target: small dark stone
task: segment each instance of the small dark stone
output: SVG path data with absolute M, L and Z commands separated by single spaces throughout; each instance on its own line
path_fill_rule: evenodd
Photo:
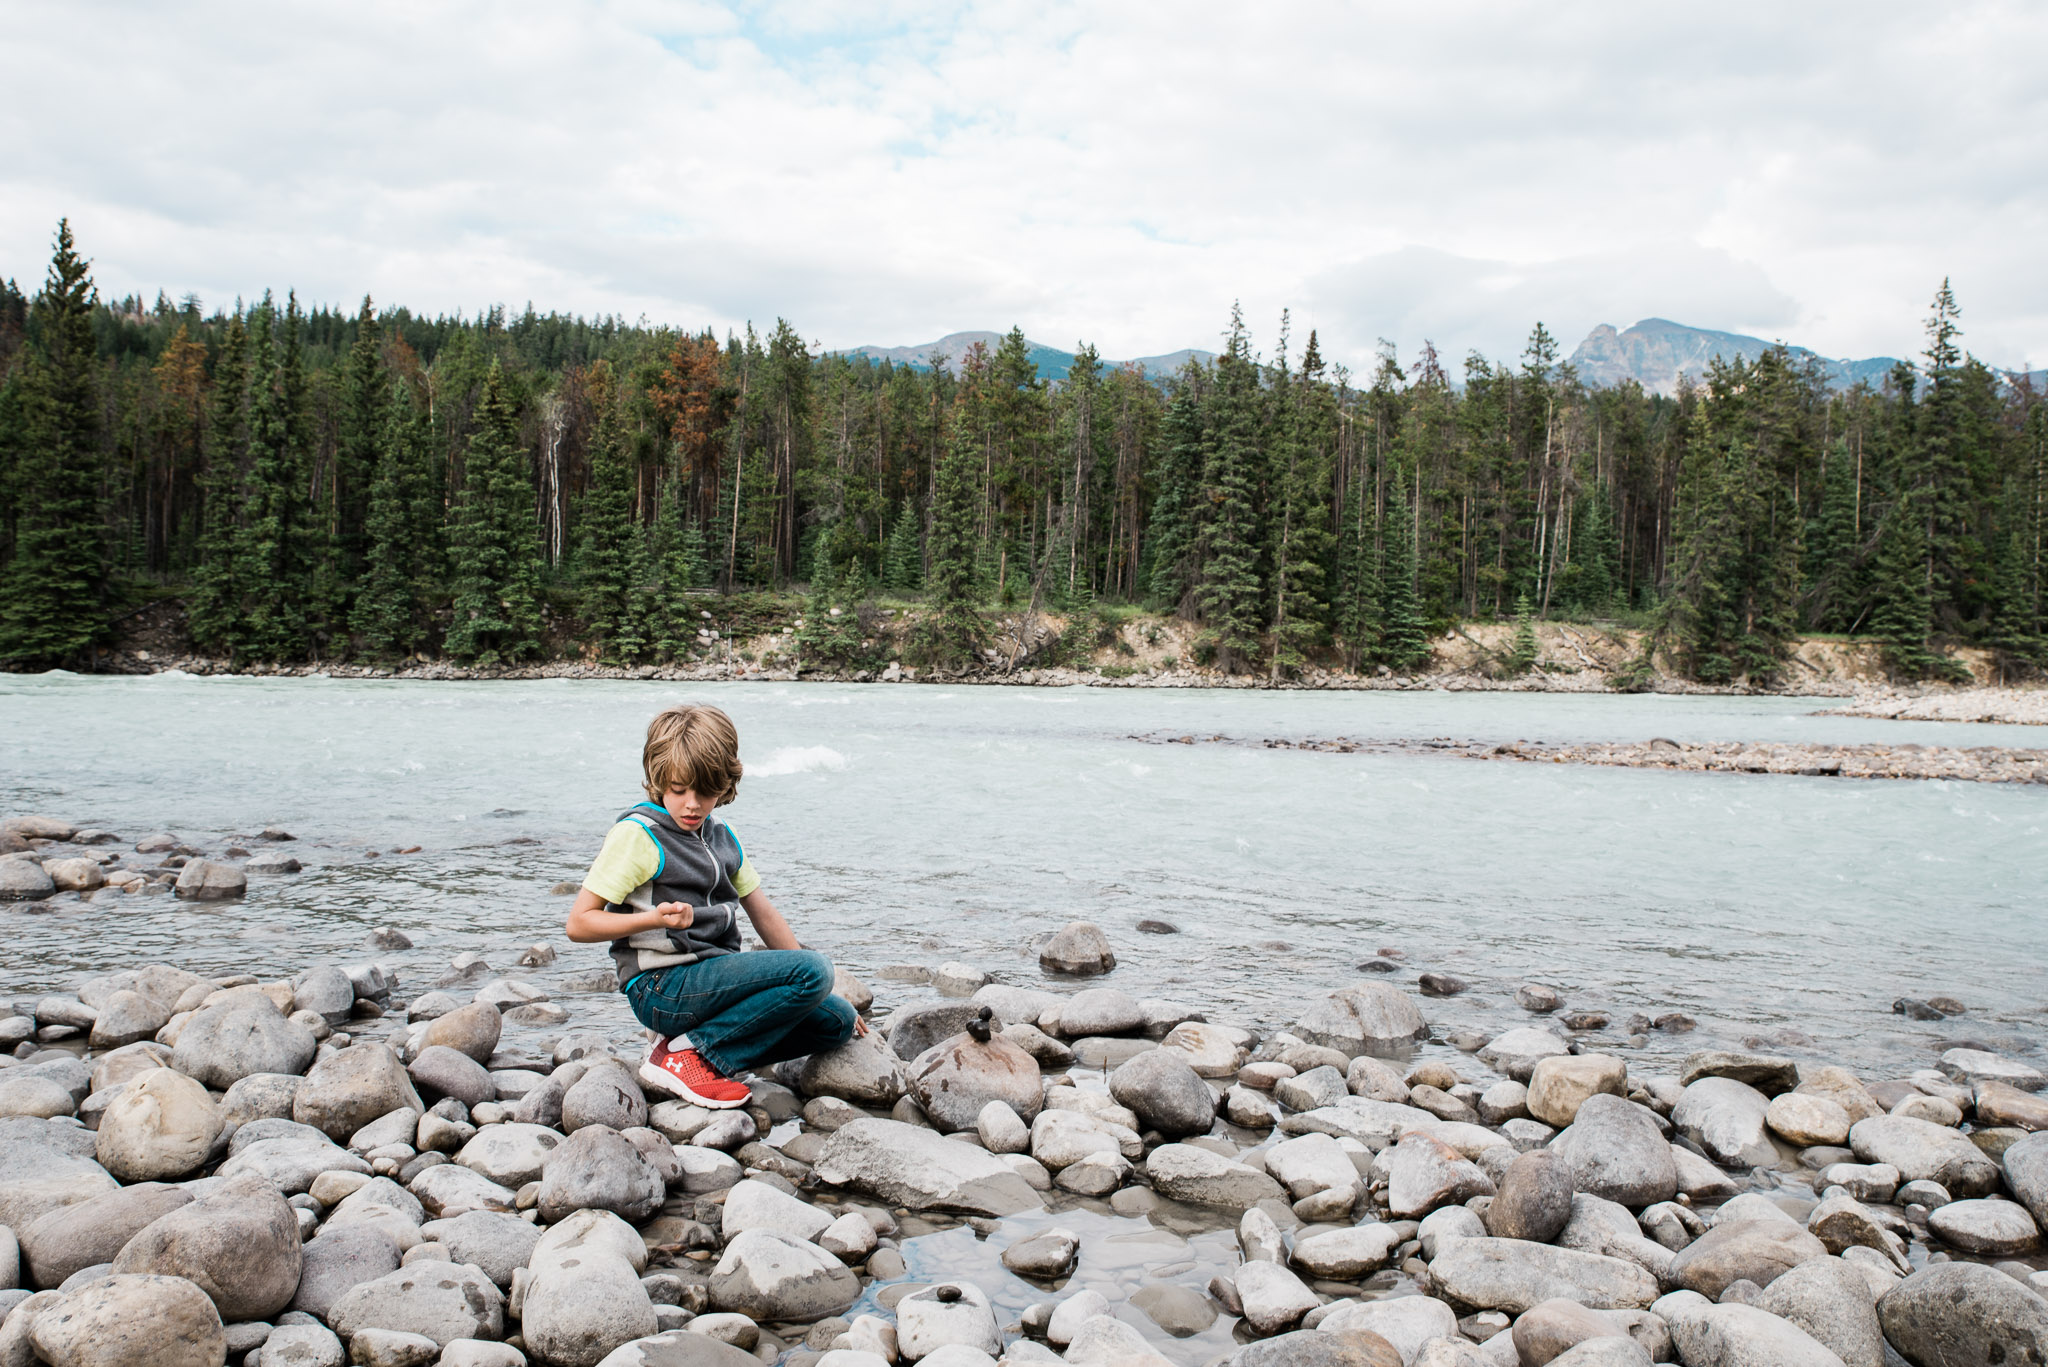
M 936 1299 L 943 1303 L 950 1303 L 957 1302 L 961 1297 L 961 1290 L 955 1285 L 947 1284 L 936 1288 L 934 1295 Z
M 409 949 L 413 947 L 412 942 L 404 933 L 389 927 L 378 927 L 371 930 L 368 936 L 368 944 L 373 948 L 392 950 Z
M 1178 927 L 1172 923 L 1163 920 L 1153 919 L 1143 919 L 1136 924 L 1136 930 L 1142 933 L 1164 935 L 1180 933 Z
M 1357 965 L 1357 971 L 1380 974 L 1387 974 L 1397 971 L 1397 965 L 1390 960 L 1376 958 Z
M 292 841 L 297 838 L 291 833 L 275 826 L 263 830 L 260 834 L 260 838 L 267 841 L 279 842 Z
M 574 896 L 580 889 L 580 885 L 573 882 L 564 881 L 553 884 L 550 889 L 551 895 L 562 896 Z
M 1892 1011 L 1896 1014 L 1901 1014 L 1912 1020 L 1928 1021 L 1945 1019 L 1945 1014 L 1927 1002 L 1916 999 L 1901 997 L 1892 1004 Z
M 251 851 L 239 846 L 229 845 L 223 852 L 224 856 L 230 858 L 248 858 Z
M 1926 1004 L 1947 1016 L 1955 1016 L 1965 1014 L 1967 1009 L 1963 1003 L 1951 996 L 1936 996 L 1928 999 Z
M 1447 997 L 1456 995 L 1465 991 L 1467 986 L 1464 980 L 1450 974 L 1426 972 L 1419 977 L 1419 987 L 1424 996 Z
M 1697 1022 L 1693 1017 L 1681 1012 L 1671 1012 L 1657 1017 L 1653 1023 L 1654 1028 L 1669 1033 L 1689 1033 L 1697 1028 Z
M 1567 1029 L 1574 1031 L 1596 1031 L 1606 1028 L 1611 1021 L 1606 1013 L 1588 1011 L 1572 1013 L 1562 1017 L 1562 1022 Z

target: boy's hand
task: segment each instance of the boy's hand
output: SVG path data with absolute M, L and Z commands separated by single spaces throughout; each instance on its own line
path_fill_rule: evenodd
M 653 910 L 663 926 L 673 929 L 681 929 L 689 927 L 693 923 L 694 909 L 690 904 L 679 902 L 670 902 L 657 905 Z

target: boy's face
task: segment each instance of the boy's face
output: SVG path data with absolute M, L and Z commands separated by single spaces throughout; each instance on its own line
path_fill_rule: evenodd
M 685 831 L 697 831 L 717 804 L 718 795 L 700 795 L 694 788 L 681 784 L 671 784 L 663 796 L 663 806 Z

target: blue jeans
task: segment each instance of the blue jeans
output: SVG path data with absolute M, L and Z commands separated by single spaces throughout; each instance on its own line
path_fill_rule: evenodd
M 828 956 L 811 950 L 762 950 L 721 956 L 642 974 L 630 983 L 625 994 L 636 1017 L 646 1026 L 666 1036 L 688 1035 L 690 1045 L 709 1063 L 728 1075 L 836 1047 L 850 1040 L 857 1015 L 845 998 L 831 996 L 835 970 Z

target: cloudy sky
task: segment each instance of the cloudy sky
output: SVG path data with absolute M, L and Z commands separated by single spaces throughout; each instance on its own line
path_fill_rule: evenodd
M 1086 338 L 1112 358 L 1214 345 L 1235 299 L 1268 347 L 1282 307 L 1356 369 L 1378 339 L 1509 357 L 1540 318 L 1571 347 L 1592 325 L 1653 317 L 1795 341 L 1834 356 L 1911 353 L 1933 289 L 1952 275 L 1973 350 L 2005 367 L 2048 356 L 2048 6 L 2020 3 L 1891 4 L 1373 3 L 986 4 L 464 0 L 314 4 L 0 0 L 10 88 L 0 129 L 0 274 L 39 280 L 55 219 L 68 214 L 106 294 L 195 291 L 209 306 L 271 287 L 334 304 L 373 295 L 432 313 L 504 303 L 720 329 L 783 316 L 826 347 L 925 342 L 947 331 L 1010 326 L 1055 346 Z

